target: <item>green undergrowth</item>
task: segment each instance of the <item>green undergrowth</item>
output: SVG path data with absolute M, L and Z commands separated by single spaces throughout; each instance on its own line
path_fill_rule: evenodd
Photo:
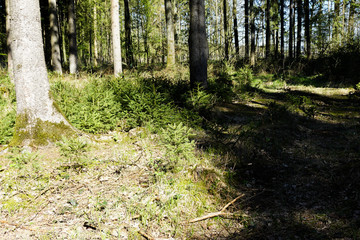
M 311 77 L 298 80 L 266 73 L 255 73 L 248 65 L 238 69 L 226 63 L 214 68 L 210 76 L 208 89 L 196 88 L 190 89 L 186 80 L 170 79 L 157 72 L 130 73 L 125 77 L 116 78 L 91 75 L 85 80 L 51 75 L 51 91 L 58 106 L 74 127 L 86 133 L 82 136 L 66 136 L 47 148 L 32 149 L 11 147 L 0 156 L 0 215 L 7 216 L 8 221 L 20 219 L 17 224 L 43 230 L 35 233 L 35 239 L 118 239 L 141 239 L 145 233 L 154 238 L 199 239 L 206 235 L 209 239 L 224 238 L 260 231 L 261 221 L 265 220 L 267 227 L 272 224 L 257 207 L 264 207 L 259 199 L 268 199 L 275 190 L 285 199 L 273 199 L 263 204 L 270 208 L 282 201 L 277 209 L 280 213 L 286 205 L 288 186 L 301 188 L 304 184 L 291 183 L 294 179 L 284 179 L 290 174 L 287 169 L 299 168 L 297 161 L 311 162 L 310 157 L 324 153 L 307 142 L 312 135 L 325 138 L 331 130 L 313 131 L 311 123 L 325 124 L 323 113 L 331 107 L 331 99 L 301 91 L 291 92 L 287 86 L 297 80 L 300 85 L 314 81 Z M 15 118 L 11 119 L 15 98 L 11 93 L 12 85 L 4 77 L 1 83 L 5 87 L 1 97 L 2 116 L 0 129 L 3 133 L 0 144 L 8 144 L 12 134 Z M 219 211 L 232 200 L 243 193 L 247 196 L 225 209 L 228 217 L 220 216 L 210 217 L 204 221 L 188 223 L 192 219 Z M 296 232 L 297 220 L 293 220 L 284 227 L 294 227 L 290 234 Z M 352 147 L 357 148 L 358 139 L 354 133 Z M 272 184 L 282 177 L 284 182 Z M 290 219 L 286 212 L 282 217 Z M 297 197 L 294 192 L 288 194 Z M 253 200 L 255 205 L 249 207 Z M 312 171 L 310 166 L 306 171 Z M 314 224 L 308 224 L 315 229 Z M 322 221 L 314 220 L 317 224 Z
M 0 146 L 8 143 L 12 137 L 14 132 L 15 121 L 16 113 L 15 94 L 14 85 L 10 81 L 9 77 L 3 72 L 0 72 Z

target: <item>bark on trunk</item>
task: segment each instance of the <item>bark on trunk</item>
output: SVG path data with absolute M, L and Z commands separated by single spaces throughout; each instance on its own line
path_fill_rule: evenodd
M 284 57 L 284 38 L 285 32 L 284 15 L 284 0 L 281 0 L 280 3 L 280 35 L 280 53 L 282 60 Z
M 297 0 L 297 41 L 296 56 L 298 59 L 301 55 L 301 45 L 302 39 L 301 35 L 302 25 L 302 0 Z
M 290 7 L 289 16 L 290 20 L 289 29 L 289 58 L 292 58 L 293 56 L 293 38 L 294 20 L 293 22 L 294 16 L 294 1 L 296 0 L 290 0 Z
M 306 55 L 308 59 L 311 57 L 311 43 L 310 26 L 310 22 L 309 5 L 309 0 L 305 0 L 304 2 L 305 26 L 305 31 L 306 49 Z
M 204 0 L 190 0 L 190 21 L 189 44 L 190 68 L 190 79 L 191 87 L 194 87 L 198 84 L 207 89 L 207 70 L 208 50 L 208 46 L 206 34 L 205 19 L 205 7 Z
M 50 21 L 51 41 L 51 64 L 54 71 L 59 73 L 62 74 L 61 57 L 60 46 L 59 33 L 58 20 L 57 9 L 57 5 L 56 0 L 49 0 Z
M 167 46 L 167 68 L 173 68 L 175 65 L 175 35 L 174 28 L 173 11 L 172 6 L 173 8 L 173 4 L 171 0 L 165 0 L 165 14 L 166 18 Z
M 269 58 L 270 54 L 270 0 L 266 0 L 266 58 Z
M 118 77 L 121 73 L 122 75 L 122 67 L 121 48 L 120 33 L 119 12 L 119 0 L 112 0 L 111 3 L 111 23 L 112 33 L 113 53 L 114 69 L 114 73 L 115 77 Z
M 227 0 L 223 0 L 223 12 L 224 30 L 224 39 L 225 47 L 224 45 L 225 57 L 225 61 L 228 61 L 229 59 L 229 36 L 228 25 L 227 10 L 228 6 L 227 5 Z
M 238 31 L 237 14 L 237 1 L 235 0 L 233 0 L 233 14 L 234 34 L 235 47 L 236 57 L 237 61 L 239 58 L 240 51 L 239 46 L 239 36 Z
M 50 96 L 50 89 L 45 62 L 42 38 L 39 1 L 35 0 L 24 1 L 20 0 L 10 0 L 10 14 L 12 19 L 11 26 L 11 45 L 14 68 L 14 75 L 17 106 L 17 113 L 15 133 L 12 144 L 45 144 L 51 141 L 58 139 L 62 131 L 71 131 L 71 126 L 55 106 L 53 101 Z
M 249 4 L 248 0 L 246 0 L 244 1 L 245 15 L 245 47 L 245 60 L 248 61 L 249 57 Z
M 131 19 L 129 7 L 129 0 L 124 0 L 124 4 L 125 30 L 125 35 L 126 61 L 129 68 L 132 68 L 134 64 L 133 57 L 132 43 L 131 32 Z
M 255 15 L 254 8 L 253 3 L 254 5 L 254 0 L 250 0 L 250 19 L 251 37 L 251 43 L 250 60 L 250 65 L 253 66 L 255 65 L 255 61 L 256 55 L 255 57 L 256 52 L 255 37 Z
M 75 5 L 74 0 L 70 0 L 68 8 L 69 14 L 68 21 L 69 19 L 69 69 L 71 74 L 76 74 L 78 71 L 78 51 L 77 47 L 76 30 L 76 22 Z

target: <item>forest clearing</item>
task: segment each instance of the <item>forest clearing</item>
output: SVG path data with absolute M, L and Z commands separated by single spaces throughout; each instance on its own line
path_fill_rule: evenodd
M 0 239 L 145 239 L 149 240 L 172 239 L 264 239 L 271 240 L 294 239 L 360 239 L 360 20 L 358 0 L 309 1 L 305 0 L 256 1 L 252 0 L 81 0 L 0 0 Z

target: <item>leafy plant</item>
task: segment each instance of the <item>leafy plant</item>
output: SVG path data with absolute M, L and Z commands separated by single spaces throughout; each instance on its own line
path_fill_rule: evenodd
M 61 141 L 56 144 L 60 147 L 60 149 L 61 155 L 70 159 L 71 160 L 79 161 L 85 154 L 88 150 L 88 146 L 87 142 L 82 139 L 78 138 L 66 138 L 64 137 Z
M 24 153 L 15 153 L 14 155 L 10 155 L 9 158 L 11 161 L 11 162 L 10 166 L 18 169 L 22 169 L 29 163 L 35 161 L 38 156 L 36 153 L 22 152 Z

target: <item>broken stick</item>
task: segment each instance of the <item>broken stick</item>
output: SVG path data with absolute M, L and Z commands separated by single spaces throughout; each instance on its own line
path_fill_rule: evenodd
M 224 212 L 230 205 L 236 202 L 236 201 L 244 196 L 244 194 L 241 194 L 241 195 L 237 197 L 227 204 L 220 210 L 222 211 L 210 213 L 204 216 L 190 220 L 189 223 L 192 223 L 204 220 L 206 219 L 215 217 L 220 216 L 232 215 L 232 213 L 228 213 Z

